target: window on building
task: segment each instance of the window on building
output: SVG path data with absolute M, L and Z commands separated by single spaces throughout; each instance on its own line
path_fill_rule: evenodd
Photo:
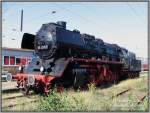
M 12 57 L 11 55 L 10 60 L 10 65 L 15 65 L 15 57 Z
M 22 58 L 21 60 L 21 64 L 24 65 L 26 65 L 26 58 Z
M 21 59 L 20 58 L 16 58 L 16 65 L 19 65 L 21 63 Z
M 4 56 L 4 65 L 9 65 L 9 56 Z
M 27 61 L 27 66 L 31 61 L 31 59 L 28 58 Z

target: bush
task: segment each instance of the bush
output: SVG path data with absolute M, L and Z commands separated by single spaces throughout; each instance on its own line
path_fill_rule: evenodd
M 83 104 L 83 99 L 79 97 L 69 97 L 66 92 L 62 93 L 58 93 L 54 90 L 55 91 L 51 91 L 48 96 L 49 97 L 44 96 L 40 99 L 39 110 L 40 111 L 51 111 L 55 112 L 62 111 L 84 111 L 86 110 L 84 105 Z

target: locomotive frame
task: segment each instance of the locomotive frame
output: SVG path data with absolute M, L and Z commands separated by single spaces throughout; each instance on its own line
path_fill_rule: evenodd
M 54 87 L 54 85 L 57 86 L 59 92 L 60 90 L 61 92 L 62 88 L 67 87 L 65 88 L 72 86 L 75 88 L 73 89 L 83 88 L 87 88 L 87 84 L 90 83 L 92 83 L 96 85 L 97 86 L 99 86 L 103 84 L 115 84 L 119 82 L 120 80 L 130 78 L 134 78 L 139 76 L 139 72 L 132 72 L 125 70 L 123 70 L 123 62 L 119 62 L 104 60 L 88 59 L 68 58 L 63 58 L 59 61 L 58 61 L 60 66 L 62 66 L 63 64 L 65 68 L 64 68 L 58 72 L 56 72 L 57 74 L 57 76 L 47 76 L 49 75 L 44 76 L 43 74 L 35 74 L 19 73 L 16 75 L 14 75 L 12 79 L 16 79 L 17 81 L 18 86 L 17 87 L 22 89 L 22 91 L 24 94 L 28 94 L 30 89 L 32 89 L 37 93 L 44 93 L 47 95 L 49 92 L 51 90 L 49 89 Z M 74 63 L 78 63 L 78 66 L 73 68 L 70 67 L 72 67 Z M 60 65 L 60 62 L 62 62 L 62 64 Z M 68 76 L 71 75 L 73 76 Z

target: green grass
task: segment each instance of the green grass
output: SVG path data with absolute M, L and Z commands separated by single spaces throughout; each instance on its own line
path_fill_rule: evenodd
M 110 87 L 101 89 L 102 88 L 97 88 L 92 84 L 89 85 L 89 90 L 87 91 L 79 91 L 81 90 L 76 91 L 68 90 L 70 91 L 65 91 L 61 93 L 58 93 L 54 90 L 49 93 L 48 97 L 43 96 L 39 96 L 37 99 L 40 101 L 37 103 L 31 103 L 27 105 L 22 106 L 18 106 L 14 108 L 13 109 L 13 111 L 59 111 L 135 111 L 148 111 L 148 97 L 146 97 L 142 103 L 138 105 L 137 104 L 137 103 L 141 97 L 148 93 L 148 80 L 147 76 L 142 76 L 142 77 L 134 79 L 130 79 L 123 81 L 122 81 L 118 84 Z M 110 98 L 113 96 L 122 91 L 129 88 L 133 89 L 132 90 L 120 96 L 115 98 Z M 6 111 L 9 109 L 5 109 Z
M 49 106 L 49 109 L 41 110 L 43 111 L 148 111 L 148 98 L 144 99 L 144 100 L 141 104 L 137 105 L 137 104 L 139 100 L 142 96 L 147 94 L 148 90 L 147 76 L 144 76 L 139 78 L 134 79 L 130 79 L 123 81 L 122 81 L 118 84 L 108 88 L 102 88 L 104 89 L 97 88 L 92 84 L 89 85 L 89 91 L 80 91 L 76 92 L 72 91 L 64 92 L 61 94 L 54 92 L 59 98 L 59 102 L 56 103 L 58 104 L 52 105 L 54 104 L 48 97 L 45 101 L 49 103 L 43 103 L 41 107 L 38 108 L 46 108 L 44 107 Z M 111 99 L 111 97 L 122 91 L 129 88 L 132 90 L 118 97 Z M 52 96 L 50 92 L 50 97 Z M 53 107 L 55 108 L 57 109 L 53 109 Z M 52 100 L 55 101 L 55 100 L 56 99 Z M 39 109 L 40 112 L 41 109 Z
M 68 96 L 67 92 L 64 92 L 60 94 L 61 93 L 56 93 L 55 91 L 51 91 L 49 95 L 47 96 L 49 97 L 43 97 L 40 99 L 40 103 L 38 109 L 39 107 L 38 111 L 85 111 L 86 109 L 86 108 L 83 104 L 83 99 L 79 97 L 75 97 L 78 96 L 78 95 L 72 97 Z

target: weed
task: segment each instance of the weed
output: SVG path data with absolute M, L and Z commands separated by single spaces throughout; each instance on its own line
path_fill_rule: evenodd
M 132 91 L 131 91 L 128 96 L 128 107 L 129 109 L 127 110 L 132 111 L 137 111 L 138 109 L 138 107 L 137 102 L 138 102 L 136 97 L 134 95 Z
M 58 93 L 55 91 L 51 91 L 49 95 L 47 96 L 49 97 L 42 97 L 39 105 L 39 111 L 82 111 L 86 110 L 83 104 L 83 99 L 79 97 L 70 97 L 66 94 L 68 93 L 61 93 L 63 94 Z
M 96 87 L 94 83 L 90 83 L 89 85 L 88 83 L 88 88 L 91 93 L 94 93 L 96 91 Z

